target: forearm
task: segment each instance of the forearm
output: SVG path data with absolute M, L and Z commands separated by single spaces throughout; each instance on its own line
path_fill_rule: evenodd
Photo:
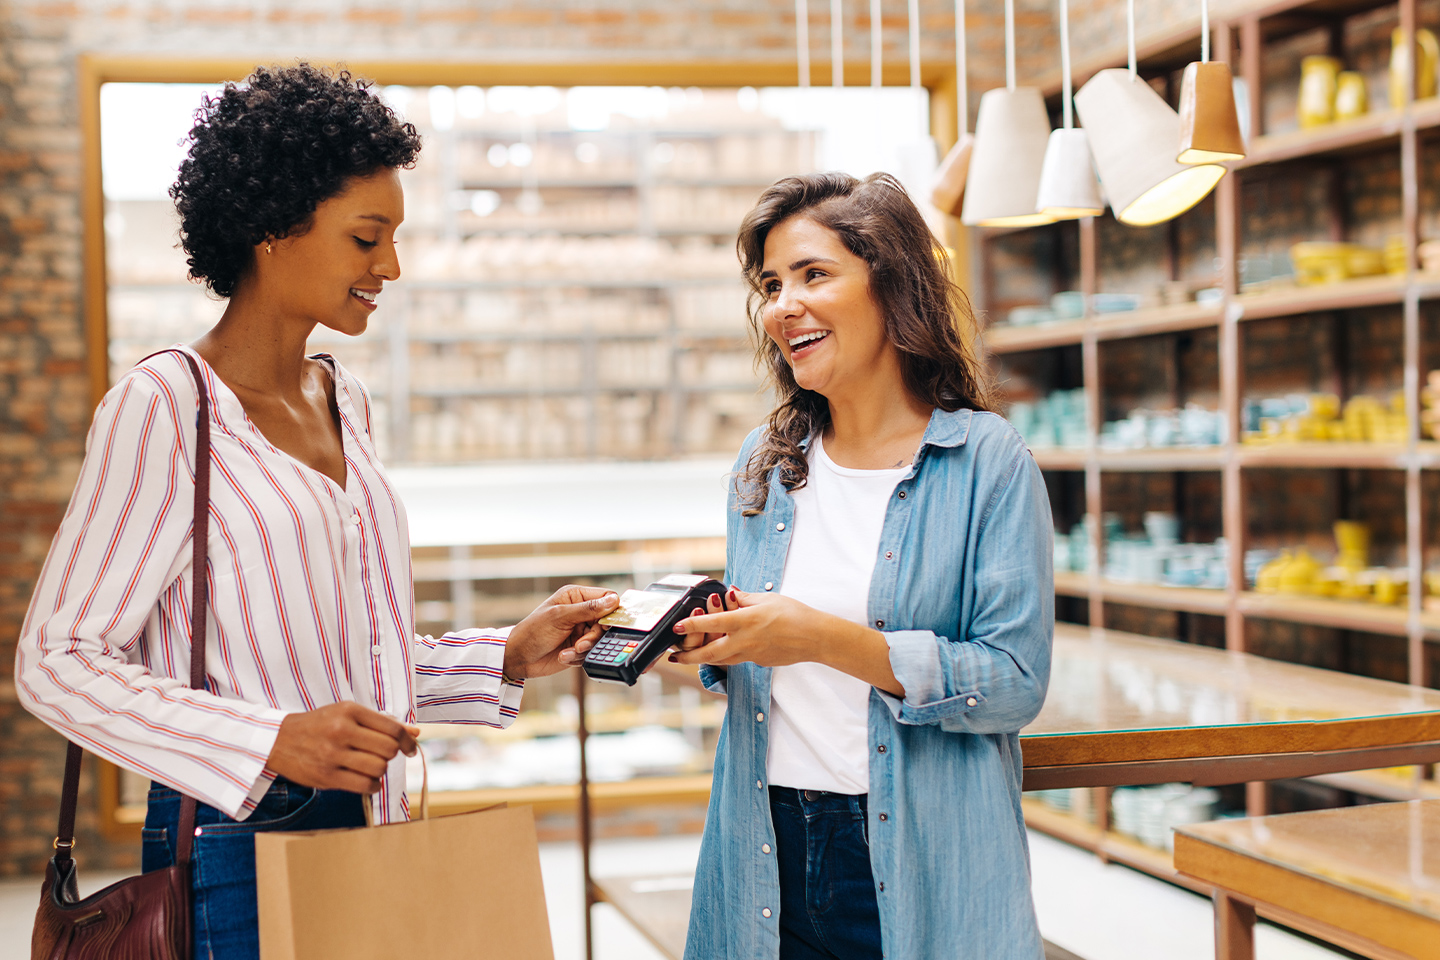
M 904 697 L 905 689 L 896 676 L 891 665 L 889 644 L 882 632 L 830 615 L 823 615 L 815 640 L 822 653 L 818 661 L 864 681 L 881 690 L 899 697 Z

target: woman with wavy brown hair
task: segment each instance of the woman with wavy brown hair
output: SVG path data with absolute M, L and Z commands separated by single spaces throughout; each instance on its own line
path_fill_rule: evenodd
M 949 274 L 949 259 L 900 185 L 889 175 L 824 174 L 783 179 L 767 190 L 742 225 L 738 242 L 759 356 L 778 398 L 768 424 L 750 435 L 739 454 L 729 508 L 726 601 L 677 624 L 686 648 L 672 659 L 700 665 L 704 683 L 729 697 L 696 882 L 686 957 L 738 960 L 836 958 L 1039 958 L 1043 953 L 1030 895 L 1018 731 L 1040 711 L 1048 679 L 1053 612 L 1049 507 L 1040 471 L 1017 433 L 993 411 L 984 373 L 961 334 L 970 307 Z

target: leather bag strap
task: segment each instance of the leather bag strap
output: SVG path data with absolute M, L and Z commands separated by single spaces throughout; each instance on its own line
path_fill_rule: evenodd
M 195 359 L 187 352 L 174 348 L 151 354 L 174 353 L 186 360 L 197 387 L 198 400 L 196 418 L 196 459 L 192 532 L 192 554 L 193 582 L 190 632 L 191 656 L 190 686 L 195 689 L 205 689 L 206 632 L 209 600 L 207 562 L 211 450 L 210 403 L 205 379 Z M 73 849 L 80 767 L 84 750 L 72 741 L 68 748 L 55 850 L 57 861 L 69 861 Z M 182 797 L 176 845 L 176 864 L 189 863 L 193 840 L 196 805 L 194 798 L 187 795 Z

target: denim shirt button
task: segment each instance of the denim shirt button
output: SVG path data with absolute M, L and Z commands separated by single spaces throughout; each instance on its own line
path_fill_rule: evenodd
M 885 554 L 885 559 L 889 560 L 893 558 L 893 552 L 888 550 Z
M 767 854 L 771 853 L 771 846 L 767 843 L 762 845 L 762 853 Z
M 967 705 L 972 707 L 977 705 L 977 698 L 971 697 L 966 700 Z
M 756 717 L 757 722 L 764 722 L 765 716 L 763 712 L 757 712 Z
M 762 915 L 766 918 L 770 918 L 772 916 L 772 912 L 770 908 L 764 908 L 762 911 Z
M 875 624 L 876 628 L 883 628 L 885 623 L 884 619 L 876 619 Z
M 762 781 L 757 779 L 756 784 L 757 789 L 763 789 L 763 786 Z
M 878 819 L 883 822 L 888 821 L 888 813 L 880 813 Z
M 786 526 L 784 522 L 778 522 L 776 526 L 776 530 L 783 532 Z
M 877 752 L 881 754 L 886 753 L 887 748 L 883 743 L 877 747 Z
M 773 588 L 773 582 L 767 581 L 764 585 L 764 589 L 767 591 L 771 591 Z
M 902 500 L 907 498 L 907 492 L 901 489 L 898 493 L 898 498 Z
M 884 892 L 885 888 L 885 883 L 882 881 L 878 884 L 880 892 Z

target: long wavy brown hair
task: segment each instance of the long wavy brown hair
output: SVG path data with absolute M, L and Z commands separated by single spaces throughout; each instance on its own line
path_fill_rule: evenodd
M 840 172 L 787 177 L 770 186 L 742 222 L 736 247 L 750 291 L 747 304 L 757 365 L 765 370 L 777 401 L 761 439 L 736 482 L 745 516 L 762 513 L 768 498 L 769 478 L 778 466 L 781 483 L 789 490 L 801 489 L 807 480 L 808 462 L 800 444 L 828 426 L 830 415 L 826 397 L 800 387 L 780 348 L 764 331 L 763 313 L 767 299 L 761 280 L 766 239 L 772 229 L 792 217 L 803 216 L 835 232 L 849 251 L 866 262 L 870 270 L 870 293 L 883 315 L 886 334 L 899 353 L 904 386 L 919 402 L 948 411 L 961 409 L 994 410 L 990 379 L 962 335 L 962 325 L 974 331 L 974 317 L 967 297 L 952 277 L 949 257 L 898 180 L 880 172 L 860 180 Z

